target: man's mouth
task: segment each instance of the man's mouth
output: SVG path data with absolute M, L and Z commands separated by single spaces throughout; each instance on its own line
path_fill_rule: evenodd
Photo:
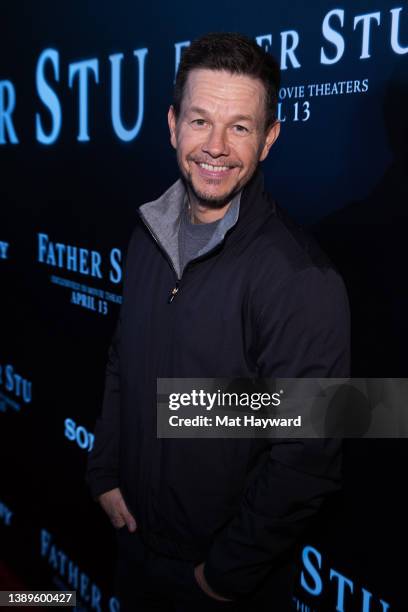
M 206 163 L 199 163 L 198 165 L 202 168 L 206 169 L 207 170 L 216 172 L 229 170 L 231 168 L 230 166 L 220 165 L 214 165 Z
M 202 162 L 196 161 L 196 163 L 199 168 L 201 174 L 208 175 L 215 175 L 220 176 L 228 173 L 237 166 L 226 165 L 222 164 L 210 164 L 206 162 Z

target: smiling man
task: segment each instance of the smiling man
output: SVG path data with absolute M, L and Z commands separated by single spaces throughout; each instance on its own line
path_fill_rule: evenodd
M 218 71 L 202 68 L 192 69 L 184 85 L 178 84 L 183 91 L 182 99 L 176 88 L 176 102 L 170 108 L 168 116 L 172 145 L 176 149 L 178 164 L 187 188 L 189 203 L 198 222 L 214 221 L 224 215 L 234 196 L 238 194 L 253 175 L 260 161 L 264 160 L 279 134 L 280 124 L 267 110 L 266 91 L 262 81 L 244 74 L 230 73 L 225 70 Z
M 122 610 L 203 611 L 223 608 L 238 611 L 290 611 L 295 551 L 302 534 L 326 497 L 340 487 L 340 445 L 334 440 L 302 439 L 158 439 L 156 433 L 156 378 L 346 377 L 349 373 L 349 320 L 347 299 L 342 281 L 316 246 L 292 224 L 265 190 L 259 166 L 278 137 L 280 127 L 276 117 L 279 70 L 275 60 L 244 35 L 225 33 L 207 35 L 193 42 L 182 57 L 175 85 L 174 100 L 168 114 L 171 143 L 176 150 L 181 178 L 158 199 L 139 206 L 140 217 L 128 248 L 121 313 L 109 354 L 102 414 L 96 425 L 94 450 L 90 453 L 87 478 L 93 494 L 118 530 L 118 562 L 117 581 Z

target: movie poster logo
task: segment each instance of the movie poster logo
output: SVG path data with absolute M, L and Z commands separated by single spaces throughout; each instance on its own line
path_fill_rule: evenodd
M 97 584 L 91 580 L 90 576 L 81 569 L 69 556 L 66 551 L 57 545 L 52 534 L 47 529 L 41 529 L 40 534 L 40 554 L 53 571 L 53 582 L 60 590 L 64 590 L 76 591 L 77 601 L 77 609 L 99 612 L 119 612 L 120 608 L 119 599 L 107 596 Z M 81 600 L 85 607 L 81 607 L 78 600 Z
M 11 526 L 12 521 L 13 513 L 9 507 L 3 502 L 0 499 L 0 524 L 2 524 L 8 527 Z
M 7 260 L 9 257 L 9 243 L 4 241 L 0 241 L 0 260 Z
M 314 612 L 321 609 L 320 599 L 324 593 L 329 593 L 332 597 L 332 609 L 341 612 L 387 612 L 391 610 L 390 605 L 356 580 L 352 579 L 328 565 L 322 554 L 314 546 L 305 546 L 302 551 L 301 558 L 300 586 L 307 597 L 307 601 L 316 603 L 305 603 L 295 596 L 293 602 L 297 611 L 304 612 Z
M 119 141 L 128 142 L 135 140 L 139 135 L 143 126 L 145 101 L 148 47 L 133 50 L 129 59 L 134 65 L 132 72 L 124 70 L 124 53 L 114 53 L 105 58 L 91 57 L 72 62 L 67 61 L 56 48 L 45 48 L 39 55 L 35 67 L 36 108 L 34 120 L 36 141 L 44 145 L 53 145 L 59 140 L 64 116 L 64 100 L 73 95 L 77 100 L 78 113 L 75 138 L 79 142 L 88 142 L 93 138 L 89 126 L 91 94 L 110 97 L 110 120 L 113 134 Z M 312 48 L 317 66 L 328 68 L 341 62 L 349 49 L 353 50 L 355 62 L 365 62 L 373 57 L 373 40 L 385 35 L 384 52 L 400 56 L 408 53 L 408 34 L 406 30 L 406 7 L 397 6 L 380 11 L 352 14 L 340 6 L 327 12 L 322 18 L 320 24 L 321 35 L 311 40 L 299 24 L 279 32 L 264 33 L 255 37 L 257 43 L 277 58 L 282 71 L 291 70 L 297 71 L 305 65 L 304 48 Z M 309 120 L 312 114 L 312 100 L 317 96 L 337 95 L 363 93 L 368 90 L 368 79 L 363 75 L 356 77 L 333 82 L 297 83 L 297 93 L 290 94 L 286 87 L 280 93 L 279 118 L 283 121 L 304 122 Z M 8 79 L 1 79 L 0 84 L 0 145 L 20 144 L 19 128 L 15 116 L 18 87 Z M 127 89 L 125 81 L 130 78 L 136 80 L 136 102 L 131 127 L 126 127 L 122 118 L 123 94 Z M 190 40 L 175 42 L 168 52 L 174 56 L 174 67 L 176 72 L 184 49 L 189 46 Z M 104 63 L 108 66 L 110 86 L 107 93 L 99 75 L 106 70 Z M 309 99 L 299 102 L 309 94 Z M 271 23 L 274 13 L 271 9 Z
M 5 412 L 9 408 L 19 413 L 23 406 L 31 403 L 32 399 L 32 383 L 27 379 L 17 372 L 12 364 L 2 365 L 0 363 L 0 412 Z
M 77 245 L 68 244 L 52 240 L 46 233 L 37 233 L 37 261 L 41 264 L 47 266 L 56 273 L 50 274 L 50 283 L 69 289 L 70 303 L 77 306 L 101 315 L 108 315 L 111 304 L 119 304 L 123 301 L 121 295 L 110 290 L 100 288 L 86 284 L 83 279 L 105 280 L 115 287 L 122 281 L 122 254 L 120 249 L 112 247 L 106 262 L 100 252 Z M 60 276 L 60 271 L 67 272 L 76 279 Z

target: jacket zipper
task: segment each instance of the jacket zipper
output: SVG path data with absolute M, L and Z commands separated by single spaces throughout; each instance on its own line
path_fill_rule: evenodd
M 175 275 L 176 279 L 176 285 L 171 291 L 168 298 L 167 302 L 170 303 L 172 302 L 179 289 L 179 285 L 180 283 L 181 277 L 178 276 L 173 263 L 167 252 L 163 247 L 152 229 L 150 225 L 141 213 L 138 208 L 138 213 L 143 222 L 149 231 L 151 235 L 161 250 L 164 254 L 170 265 Z
M 169 305 L 174 299 L 179 290 L 179 285 L 180 283 L 178 279 L 176 282 L 176 284 L 171 291 L 168 300 Z
M 180 277 L 178 276 L 173 263 L 167 252 L 163 247 L 150 225 L 138 208 L 137 212 L 153 238 L 161 250 L 164 254 L 170 265 L 175 275 L 176 279 L 176 284 L 171 290 L 167 300 L 167 304 L 171 304 L 179 291 L 181 279 L 183 275 Z M 198 260 L 205 259 L 207 255 L 211 254 L 215 251 L 220 247 L 220 243 L 215 245 L 211 250 L 204 254 L 191 260 L 184 268 L 183 273 L 184 274 L 186 269 L 189 267 L 192 262 L 196 262 Z M 233 228 L 229 228 L 224 237 L 229 231 Z

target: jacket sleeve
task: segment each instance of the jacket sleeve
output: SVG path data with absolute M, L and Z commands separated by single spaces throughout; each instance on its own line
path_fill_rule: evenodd
M 96 498 L 103 493 L 119 486 L 118 468 L 119 450 L 119 426 L 120 404 L 120 362 L 119 355 L 120 315 L 108 353 L 108 360 L 105 372 L 105 384 L 101 415 L 97 419 L 94 432 L 95 438 L 93 448 L 88 457 L 86 477 L 93 498 Z
M 119 442 L 120 420 L 120 342 L 122 311 L 122 305 L 114 333 L 108 352 L 108 357 L 105 372 L 105 382 L 101 414 L 97 420 L 94 432 L 95 437 L 93 449 L 88 456 L 86 475 L 86 480 L 94 500 L 103 493 L 119 486 Z M 128 265 L 124 263 L 123 268 L 123 300 L 125 297 L 126 278 Z M 130 261 L 131 241 L 127 253 L 126 262 Z
M 249 594 L 271 573 L 293 557 L 294 548 L 311 517 L 316 513 L 325 497 L 340 487 L 341 465 L 341 440 L 308 438 L 300 439 L 274 439 L 270 443 L 267 459 L 245 491 L 237 514 L 216 536 L 204 566 L 204 574 L 210 586 L 219 594 L 232 599 Z M 317 377 L 349 377 L 349 313 L 347 296 L 341 278 L 330 268 L 325 271 L 312 267 L 296 273 L 276 290 L 269 291 L 265 286 L 263 304 L 258 308 L 257 325 L 258 340 L 256 352 L 260 377 Z

